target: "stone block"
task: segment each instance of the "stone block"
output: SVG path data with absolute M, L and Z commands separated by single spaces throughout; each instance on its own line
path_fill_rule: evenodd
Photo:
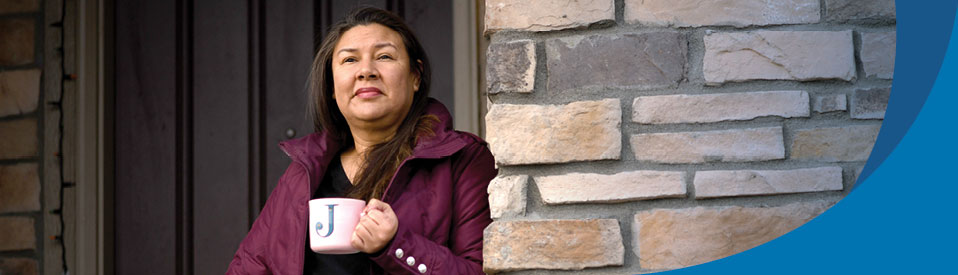
M 40 77 L 41 73 L 39 69 L 32 69 L 28 70 L 24 70 L 6 71 L 0 72 L 0 117 L 12 115 L 31 113 L 37 109 L 39 98 Z
M 806 81 L 824 79 L 837 79 L 849 81 L 856 77 L 852 31 L 753 31 L 751 32 L 721 33 L 706 34 L 704 38 L 705 48 L 703 71 L 707 84 L 713 85 L 729 82 L 738 82 L 752 80 L 789 80 Z
M 832 95 L 824 95 L 815 97 L 815 102 L 813 106 L 814 111 L 818 113 L 823 113 L 839 111 L 843 111 L 847 110 L 847 103 L 845 94 L 834 94 Z
M 851 107 L 850 114 L 852 118 L 859 119 L 883 119 L 884 117 L 890 95 L 890 88 L 878 88 L 874 89 L 855 90 L 852 95 L 851 102 Z
M 619 159 L 621 154 L 621 107 L 618 99 L 607 99 L 598 101 L 585 101 L 575 102 L 565 105 L 529 105 L 493 104 L 486 116 L 486 138 L 498 164 L 507 165 L 557 163 L 592 160 Z
M 503 43 L 495 43 L 490 45 L 487 54 L 487 70 L 486 74 L 488 86 L 488 93 L 493 94 L 504 92 L 511 92 L 528 93 L 533 91 L 535 80 L 536 57 L 535 50 L 535 43 L 531 40 L 521 40 Z
M 502 217 L 515 216 L 521 216 L 525 214 L 527 193 L 528 175 L 516 175 L 514 176 L 502 176 L 494 178 L 490 183 L 488 190 L 491 215 L 492 219 L 498 219 Z
M 843 190 L 842 168 L 836 166 L 826 167 L 786 170 L 727 170 L 699 171 L 695 173 L 694 182 L 695 198 L 706 198 L 757 195 L 766 195 L 808 192 Z
M 0 165 L 0 213 L 39 211 L 41 210 L 40 199 L 40 191 L 41 187 L 38 172 L 38 165 L 35 163 L 24 163 L 26 164 Z
M 894 0 L 871 0 L 867 1 L 855 0 L 825 0 L 825 20 L 835 22 L 843 22 L 851 20 L 872 19 L 870 20 L 896 20 L 896 9 Z
M 717 162 L 741 162 L 775 160 L 784 158 L 783 132 L 781 127 L 769 127 L 765 128 L 742 129 L 696 132 L 657 133 L 632 135 L 631 140 L 631 146 L 637 160 L 661 163 L 694 163 Z
M 614 0 L 595 0 L 591 1 L 577 0 L 539 0 L 535 1 L 519 0 L 486 0 L 485 5 L 485 32 L 489 33 L 504 30 L 527 31 L 547 31 L 585 27 L 591 24 L 614 20 Z
M 819 0 L 790 0 L 776 1 L 754 0 L 726 0 L 710 1 L 688 0 L 626 0 L 624 4 L 624 17 L 627 22 L 658 26 L 692 27 L 709 26 L 727 26 L 744 27 L 758 25 L 773 25 L 818 23 L 821 17 Z
M 559 91 L 589 87 L 620 87 L 653 88 L 674 85 L 684 78 L 688 43 L 683 34 L 675 32 L 653 32 L 636 34 L 632 33 L 608 35 L 594 35 L 552 39 L 545 42 L 547 59 L 548 79 L 548 90 Z
M 695 95 L 676 95 L 644 96 L 636 97 L 633 103 L 633 110 L 632 117 L 634 122 L 646 124 L 694 123 L 703 123 L 734 120 L 748 120 L 763 116 L 796 117 L 809 117 L 809 97 L 806 91 L 774 91 L 772 92 L 753 92 Z
M 535 177 L 535 182 L 543 201 L 547 204 L 592 203 L 610 203 L 686 196 L 685 173 L 672 171 L 631 171 L 608 175 L 585 173 L 573 173 L 561 175 Z
M 866 77 L 876 77 L 882 79 L 893 79 L 896 50 L 896 32 L 885 32 L 881 33 L 861 33 L 861 49 L 860 56 Z
M 590 267 L 596 267 L 622 265 L 624 261 L 624 247 L 618 221 L 614 219 L 589 219 L 587 220 L 546 220 L 524 221 L 495 221 L 484 230 L 483 249 L 483 268 L 486 273 L 492 273 L 525 269 L 552 269 L 579 270 Z
M 853 125 L 855 126 L 834 127 L 807 129 L 796 130 L 793 134 L 790 159 L 815 161 L 834 162 L 866 161 L 871 152 L 880 129 L 880 125 Z
M 36 240 L 34 218 L 26 217 L 12 216 L 14 217 L 0 217 L 0 232 L 4 232 L 0 236 L 0 252 L 5 251 L 9 251 L 32 250 L 36 248 Z
M 38 274 L 38 265 L 37 260 L 28 258 L 0 258 L 0 274 L 9 275 L 34 275 Z
M 0 3 L 0 15 L 4 14 L 36 12 L 39 7 L 39 0 L 5 0 Z M 4 274 L 1 271 L 0 274 Z
M 16 18 L 8 18 L 0 19 L 0 66 L 12 66 L 25 65 L 33 63 L 35 58 L 35 20 L 32 18 L 14 17 Z
M 33 118 L 20 119 L 9 121 L 0 121 L 0 159 L 11 159 L 32 157 L 37 155 L 38 145 L 37 119 Z

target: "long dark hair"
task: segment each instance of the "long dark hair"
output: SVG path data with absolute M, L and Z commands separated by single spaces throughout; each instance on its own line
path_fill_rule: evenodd
M 308 114 L 314 125 L 314 132 L 326 132 L 328 136 L 335 139 L 345 146 L 352 146 L 353 140 L 347 122 L 333 99 L 334 87 L 332 72 L 332 59 L 334 48 L 344 33 L 355 26 L 379 24 L 396 31 L 402 39 L 410 60 L 410 70 L 420 77 L 419 90 L 415 92 L 411 108 L 400 124 L 392 139 L 371 147 L 362 157 L 363 161 L 358 174 L 354 179 L 354 186 L 347 196 L 365 200 L 381 197 L 394 173 L 402 161 L 411 154 L 418 137 L 432 134 L 432 125 L 439 121 L 435 116 L 425 114 L 431 78 L 430 64 L 422 46 L 412 31 L 401 18 L 390 12 L 376 8 L 366 7 L 354 10 L 341 21 L 330 28 L 319 49 L 313 62 L 309 80 Z

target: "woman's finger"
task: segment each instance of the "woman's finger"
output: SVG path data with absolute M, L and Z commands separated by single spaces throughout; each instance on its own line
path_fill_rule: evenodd
M 387 203 L 384 202 L 379 200 L 374 199 L 372 200 L 376 202 L 373 205 L 374 208 L 384 212 L 387 213 L 391 213 L 394 211 L 393 210 L 392 206 Z
M 386 216 L 382 211 L 376 210 L 374 210 L 369 212 L 363 217 L 366 218 L 372 222 L 378 227 L 383 225 L 387 220 L 386 221 Z
M 383 208 L 384 209 L 380 210 L 388 216 L 396 216 L 393 210 L 389 204 L 383 202 Z
M 355 230 L 355 234 L 356 234 L 363 238 L 364 242 L 368 242 L 372 239 L 369 237 L 373 236 L 372 232 L 374 232 L 366 225 L 371 222 L 365 221 L 367 222 L 361 221 L 357 226 Z
M 396 215 L 390 205 L 384 202 L 374 199 L 370 201 L 370 203 L 366 206 L 372 208 L 377 209 L 382 212 L 385 216 L 391 220 L 395 220 Z M 368 213 L 370 211 L 367 211 L 367 215 Z
M 390 240 L 393 233 L 391 228 L 385 224 L 381 224 L 374 227 L 371 226 L 367 228 L 370 229 L 371 239 L 378 243 L 384 243 Z
M 354 231 L 354 233 L 351 238 L 351 246 L 356 249 L 359 250 L 363 250 L 365 247 L 365 242 L 362 237 L 360 237 L 357 231 Z
M 371 199 L 367 205 L 365 210 L 367 211 L 365 212 L 369 212 L 369 210 L 376 209 L 381 211 L 385 211 L 386 209 L 390 209 L 391 212 L 391 208 L 388 204 L 377 199 Z

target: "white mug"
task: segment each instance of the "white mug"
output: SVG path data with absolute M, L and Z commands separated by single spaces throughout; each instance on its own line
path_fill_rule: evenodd
M 322 254 L 350 254 L 360 252 L 351 246 L 351 238 L 366 203 L 362 200 L 346 198 L 321 198 L 308 201 L 309 215 L 307 229 L 309 233 L 310 241 L 310 246 L 313 251 Z

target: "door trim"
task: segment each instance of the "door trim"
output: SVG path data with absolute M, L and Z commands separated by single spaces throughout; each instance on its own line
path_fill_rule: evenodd
M 65 175 L 73 173 L 75 182 L 72 192 L 65 191 L 63 209 L 64 220 L 66 260 L 71 274 L 113 274 L 113 115 L 114 97 L 112 77 L 113 63 L 112 0 L 97 0 L 72 3 L 64 11 L 68 20 L 72 17 L 73 22 L 64 22 L 64 26 L 75 22 L 75 33 L 66 32 L 64 46 L 74 45 L 74 55 L 65 55 L 62 62 L 75 64 L 76 79 L 73 87 L 74 99 L 63 104 L 76 104 L 71 108 L 64 108 L 64 112 L 72 111 L 74 125 L 65 129 L 74 129 L 75 134 L 63 133 L 64 145 L 75 147 L 74 156 L 64 155 L 65 161 L 75 165 L 63 167 Z M 50 264 L 59 261 L 60 254 L 55 261 L 46 261 L 50 255 L 45 255 L 44 274 L 61 274 L 59 267 Z M 71 56 L 75 62 L 66 62 Z M 56 235 L 54 231 L 45 235 Z
M 477 24 L 476 3 L 472 1 L 454 1 L 453 6 L 453 69 L 454 79 L 453 83 L 454 91 L 454 124 L 456 129 L 473 133 L 482 136 L 481 129 L 480 104 L 484 97 L 480 94 L 478 57 Z

